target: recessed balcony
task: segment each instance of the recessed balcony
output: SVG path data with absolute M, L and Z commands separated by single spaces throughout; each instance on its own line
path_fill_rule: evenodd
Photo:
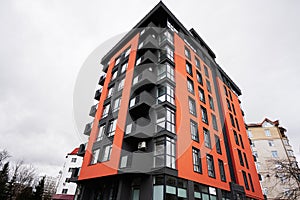
M 95 93 L 94 99 L 99 101 L 102 93 L 102 88 L 100 89 L 98 89 Z
M 99 85 L 103 86 L 105 81 L 106 75 L 102 75 L 100 78 L 98 84 L 99 82 Z
M 133 80 L 132 87 L 132 91 L 138 92 L 144 90 L 150 89 L 154 87 L 156 85 L 157 77 L 154 73 L 152 68 L 148 68 L 143 71 L 135 76 Z
M 78 181 L 79 171 L 80 173 L 80 168 L 79 167 L 77 168 L 72 168 L 72 171 L 71 176 L 69 180 L 71 182 L 77 182 Z
M 138 139 L 136 140 L 150 138 L 154 136 L 155 126 L 153 122 L 150 122 L 152 121 L 146 118 L 142 117 L 138 119 L 137 120 L 130 123 L 126 126 L 125 134 L 124 139 Z
M 96 104 L 92 106 L 90 110 L 89 116 L 94 117 L 95 117 L 95 115 L 97 111 L 98 104 Z
M 92 122 L 87 124 L 86 125 L 84 131 L 84 135 L 90 136 L 90 135 L 92 128 Z
M 138 58 L 136 62 L 136 66 L 143 64 L 150 63 L 157 63 L 157 56 L 149 50 L 148 50 L 144 53 Z
M 150 35 L 146 36 L 146 37 L 142 42 L 141 41 L 138 47 L 139 50 L 145 49 L 143 50 L 150 49 L 158 49 L 158 45 L 157 36 L 153 35 Z
M 135 151 L 135 152 L 128 154 L 130 155 L 122 156 L 121 161 L 120 172 L 127 173 L 148 173 L 152 171 L 153 167 L 153 152 L 147 152 L 139 151 Z
M 155 99 L 149 92 L 145 91 L 142 92 L 133 98 L 131 98 L 129 108 L 129 112 L 130 114 L 133 119 L 137 119 L 141 117 L 146 117 L 148 116 L 148 112 L 151 106 L 155 104 Z

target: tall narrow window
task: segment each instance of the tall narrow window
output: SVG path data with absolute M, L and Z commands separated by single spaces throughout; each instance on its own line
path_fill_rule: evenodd
M 121 97 L 120 97 L 116 99 L 115 98 L 113 109 L 112 111 L 114 112 L 118 110 L 119 110 L 121 102 Z
M 265 136 L 266 136 L 270 137 L 271 135 L 270 130 L 269 129 L 265 129 L 264 132 L 265 132 Z
M 216 130 L 218 130 L 217 120 L 215 115 L 213 114 L 211 114 L 212 122 L 214 130 L 218 131 Z
M 189 98 L 189 110 L 192 115 L 197 116 L 196 111 L 196 106 L 195 101 L 191 98 Z
M 249 169 L 249 167 L 247 157 L 245 153 L 243 151 L 243 154 L 245 162 L 247 168 Z
M 159 65 L 157 69 L 158 80 L 160 80 L 166 77 L 173 81 L 174 81 L 174 69 L 170 64 L 166 62 L 166 63 Z
M 112 76 L 111 81 L 115 80 L 117 76 L 117 72 L 119 71 L 115 70 L 117 71 L 112 72 Z
M 98 161 L 100 149 L 95 149 L 97 150 L 93 150 L 92 155 L 91 161 L 90 164 L 96 164 Z
M 246 174 L 246 172 L 242 170 L 243 177 L 246 190 L 249 190 L 249 186 Z
M 239 124 L 237 118 L 235 118 L 236 126 L 238 130 L 239 132 L 240 130 Z
M 210 109 L 214 110 L 214 103 L 213 99 L 209 94 L 208 98 L 209 96 L 209 101 Z
M 229 114 L 230 118 L 231 124 L 234 128 L 235 126 L 235 124 L 234 119 L 231 113 Z
M 230 110 L 231 112 L 232 108 L 231 110 L 231 105 L 229 99 L 226 98 L 227 106 L 228 110 Z
M 128 55 L 129 56 L 131 49 L 132 48 L 128 48 L 125 52 L 125 59 Z
M 108 93 L 107 98 L 109 98 L 113 95 L 114 89 L 114 87 L 112 87 L 108 89 Z
M 220 138 L 216 135 L 215 134 L 215 139 L 216 149 L 217 153 L 222 154 L 221 143 L 220 142 Z
M 99 131 L 97 139 L 97 141 L 99 141 L 103 139 L 105 131 L 105 125 L 106 124 L 102 125 L 99 127 Z
M 109 137 L 114 136 L 116 128 L 117 120 L 117 119 L 114 120 L 109 122 L 107 136 Z
M 201 106 L 201 113 L 202 117 L 201 115 L 202 119 L 202 123 L 203 122 L 207 124 L 208 124 L 208 119 L 207 112 L 206 108 L 205 108 Z
M 198 124 L 192 120 L 190 122 L 190 126 L 191 136 L 193 140 L 198 141 L 199 141 L 198 126 Z
M 190 63 L 186 62 L 186 71 L 189 75 L 193 76 L 192 67 L 192 65 Z
M 235 142 L 238 146 L 239 144 L 240 146 L 238 136 L 235 130 L 233 130 Z
M 175 140 L 170 138 L 171 137 L 166 137 L 166 165 L 167 167 L 175 169 L 176 167 L 176 161 L 175 163 L 176 157 L 176 147 Z
M 171 85 L 167 83 L 166 84 L 159 86 L 157 90 L 157 95 L 158 103 L 164 102 L 167 101 L 172 104 L 174 105 L 175 104 L 174 100 L 175 102 L 174 91 L 174 87 Z
M 228 92 L 226 86 L 224 84 L 224 91 L 226 96 L 228 97 Z
M 190 50 L 186 47 L 185 46 L 185 50 L 184 53 L 185 51 L 185 56 L 190 60 L 191 59 L 191 55 Z
M 238 155 L 241 167 L 242 166 L 244 166 L 244 163 L 242 155 L 241 150 L 237 149 L 238 153 Z
M 156 140 L 154 146 L 154 167 L 162 167 L 164 166 L 176 169 L 175 161 L 176 155 L 176 149 L 175 140 L 170 138 L 171 137 L 161 137 Z
M 124 86 L 124 80 L 125 82 L 124 78 L 119 82 L 118 87 L 118 91 L 122 90 Z
M 197 76 L 197 80 L 199 84 L 203 85 L 203 79 L 201 74 L 197 71 L 196 76 Z
M 200 61 L 196 56 L 195 59 L 195 64 L 198 69 L 201 70 L 200 65 Z
M 221 181 L 226 182 L 226 177 L 225 173 L 224 164 L 222 160 L 218 159 L 218 164 L 220 172 L 220 175 Z
M 173 43 L 173 33 L 172 35 L 169 31 L 165 31 L 160 38 L 160 44 L 164 42 L 165 41 L 169 41 L 172 45 Z
M 112 147 L 111 143 L 110 145 L 105 146 L 103 151 L 102 156 L 101 162 L 104 162 L 110 160 L 111 151 Z
M 163 57 L 167 57 L 169 59 L 173 62 L 174 60 L 174 53 L 172 49 L 167 45 L 165 46 L 164 46 L 161 53 L 160 54 L 159 59 L 160 61 L 163 60 Z
M 206 80 L 206 84 L 208 92 L 212 93 L 210 92 L 212 92 L 211 88 L 210 81 Z
M 128 64 L 128 62 L 127 62 L 123 64 L 121 68 L 121 73 L 123 73 L 127 70 Z
M 105 105 L 104 110 L 103 108 L 102 118 L 108 117 L 107 116 L 110 108 L 110 104 L 106 104 L 108 105 Z
M 193 162 L 194 170 L 195 172 L 202 173 L 202 169 L 201 158 L 200 150 L 195 148 L 192 148 L 193 158 Z
M 208 175 L 209 177 L 213 177 L 214 179 L 215 175 L 215 171 L 214 166 L 213 156 L 208 154 L 206 156 L 207 163 Z
M 206 78 L 207 77 L 209 77 L 209 74 L 208 69 L 204 64 L 204 70 Z
M 198 86 L 199 96 L 200 102 L 201 100 L 204 104 L 205 102 L 205 97 L 204 90 L 199 87 Z
M 205 145 L 207 148 L 211 148 L 211 141 L 209 129 L 208 131 L 207 129 L 203 128 L 204 139 Z
M 235 116 L 236 114 L 236 113 L 235 109 L 234 104 L 232 104 L 232 109 Z
M 248 173 L 248 176 L 251 188 L 252 192 L 254 192 L 254 188 L 251 175 Z
M 120 62 L 121 57 L 119 56 L 120 57 L 116 58 L 115 62 L 115 66 L 119 64 Z
M 242 138 L 242 137 L 239 133 L 239 139 L 242 147 L 244 150 L 244 144 Z
M 194 84 L 192 80 L 188 78 L 187 81 L 187 86 L 188 90 L 190 93 L 194 94 Z
M 175 133 L 175 114 L 174 110 L 173 110 L 169 108 L 165 108 L 160 110 L 157 112 L 157 119 L 156 124 L 157 128 L 157 132 L 159 132 L 163 130 L 166 130 L 172 133 Z

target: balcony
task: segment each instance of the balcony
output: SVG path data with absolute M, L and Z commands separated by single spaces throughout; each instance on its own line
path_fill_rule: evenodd
M 149 35 L 139 44 L 138 49 L 140 50 L 144 49 L 142 50 L 153 49 L 158 49 L 158 43 L 157 39 L 152 36 L 154 35 Z
M 152 68 L 148 68 L 136 75 L 134 79 L 133 80 L 132 87 L 132 91 L 134 91 L 138 93 L 140 91 L 150 89 L 154 87 L 156 85 L 157 77 L 154 73 Z
M 71 182 L 77 182 L 78 181 L 79 171 L 80 173 L 80 168 L 79 167 L 77 168 L 72 168 L 71 178 L 70 176 L 69 181 Z
M 136 64 L 137 66 L 142 64 L 151 63 L 157 63 L 157 56 L 154 54 L 149 50 L 147 50 L 144 54 L 137 59 Z
M 149 110 L 151 106 L 155 104 L 155 99 L 151 94 L 146 91 L 143 91 L 138 95 L 130 100 L 129 111 L 130 114 L 133 119 L 137 119 L 141 117 L 147 117 L 148 115 L 148 110 Z
M 84 135 L 90 136 L 90 135 L 92 128 L 92 123 L 93 125 L 92 121 L 91 123 L 86 124 L 84 132 Z
M 97 111 L 98 104 L 96 104 L 92 106 L 90 110 L 89 116 L 94 117 L 95 117 L 95 115 Z
M 77 154 L 77 156 L 79 156 L 83 157 L 85 154 L 86 149 L 87 145 L 87 143 L 83 144 L 80 144 Z
M 127 154 L 126 162 L 123 161 L 122 165 L 125 165 L 119 170 L 124 173 L 146 173 L 151 172 L 153 165 L 153 153 L 151 152 L 136 151 L 132 153 L 131 152 L 128 156 Z
M 98 84 L 102 86 L 103 86 L 105 81 L 106 75 L 102 75 L 99 80 Z
M 101 89 L 98 89 L 95 94 L 94 99 L 99 101 L 101 96 L 102 91 L 102 87 Z
M 131 128 L 126 129 L 124 139 L 129 139 L 136 140 L 150 138 L 154 136 L 155 126 L 152 121 L 146 118 L 142 117 L 141 117 L 127 126 Z

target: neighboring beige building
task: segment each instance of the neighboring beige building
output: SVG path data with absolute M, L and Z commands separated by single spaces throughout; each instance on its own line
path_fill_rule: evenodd
M 256 163 L 258 172 L 261 174 L 262 178 L 261 185 L 262 185 L 263 193 L 270 199 L 289 199 L 286 196 L 292 188 L 298 187 L 297 183 L 293 181 L 289 181 L 282 173 L 279 173 L 280 169 L 278 164 L 276 164 L 276 161 L 281 161 L 295 164 L 297 166 L 296 158 L 293 152 L 292 147 L 289 143 L 289 141 L 285 133 L 286 129 L 279 126 L 279 120 L 273 121 L 266 118 L 260 123 L 254 124 L 248 124 L 248 135 L 252 142 L 252 147 L 253 153 L 257 159 Z

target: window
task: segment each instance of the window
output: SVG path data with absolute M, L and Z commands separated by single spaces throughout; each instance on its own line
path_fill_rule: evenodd
M 230 112 L 229 116 L 230 114 L 230 118 L 231 124 L 234 128 L 235 127 L 235 123 L 232 115 Z
M 127 48 L 129 49 L 125 50 L 125 56 L 123 57 L 125 57 L 129 56 L 131 49 L 132 48 Z
M 63 189 L 62 192 L 62 194 L 67 194 L 68 190 L 69 189 Z
M 186 71 L 189 75 L 193 76 L 192 67 L 192 65 L 190 63 L 186 62 Z
M 157 91 L 157 95 L 158 103 L 164 102 L 167 101 L 172 104 L 174 105 L 175 103 L 174 91 L 174 87 L 171 85 L 167 83 L 163 85 L 158 87 Z
M 214 179 L 215 175 L 215 171 L 214 166 L 213 156 L 208 154 L 206 156 L 207 163 L 208 175 L 209 177 L 213 177 Z
M 289 146 L 289 141 L 286 139 L 284 139 L 282 140 L 285 146 Z
M 113 110 L 112 111 L 114 112 L 118 110 L 119 110 L 121 101 L 121 97 L 120 97 L 116 99 L 115 99 L 113 107 Z
M 139 98 L 141 97 L 138 96 L 136 96 L 131 99 L 130 100 L 129 106 L 130 108 L 134 106 L 139 103 Z
M 236 114 L 236 113 L 235 109 L 234 104 L 232 104 L 232 109 L 235 116 Z
M 190 50 L 186 47 L 185 46 L 185 50 L 184 53 L 185 51 L 185 56 L 190 60 L 191 59 L 191 55 Z
M 195 172 L 202 173 L 202 168 L 201 157 L 200 150 L 195 148 L 192 148 L 193 158 L 193 167 Z
M 118 87 L 118 91 L 122 90 L 124 86 L 124 80 L 125 82 L 124 78 L 119 82 Z
M 218 131 L 216 130 L 218 130 L 217 120 L 215 115 L 213 114 L 211 114 L 212 122 L 214 130 Z
M 194 85 L 192 80 L 188 78 L 187 81 L 187 87 L 189 92 L 193 94 L 194 94 Z
M 200 102 L 201 100 L 204 104 L 205 102 L 205 97 L 204 90 L 199 87 L 198 86 L 199 96 Z
M 128 62 L 127 62 L 123 64 L 121 68 L 121 73 L 123 73 L 127 70 L 128 64 Z
M 132 125 L 133 127 L 132 123 L 131 123 L 127 125 L 126 128 L 125 133 L 126 135 L 131 133 L 132 131 Z
M 117 120 L 117 119 L 114 120 L 109 122 L 107 136 L 109 137 L 114 136 L 116 128 Z
M 174 60 L 174 53 L 172 49 L 168 46 L 167 45 L 163 47 L 162 51 L 159 55 L 159 60 L 161 61 L 165 56 L 173 62 Z
M 162 167 L 164 166 L 176 169 L 175 161 L 176 153 L 176 149 L 175 140 L 170 138 L 171 137 L 161 137 L 155 141 L 154 148 L 154 167 Z
M 108 105 L 105 105 L 104 110 L 103 108 L 102 118 L 108 117 L 107 116 L 110 108 L 110 104 L 106 104 Z
M 287 155 L 291 157 L 295 156 L 294 155 L 293 150 L 287 150 Z
M 239 144 L 240 146 L 238 136 L 236 132 L 236 131 L 233 130 L 235 142 L 238 146 Z
M 276 151 L 271 151 L 273 159 L 274 158 L 278 158 L 278 152 Z
M 222 154 L 221 146 L 220 139 L 217 135 L 215 135 L 215 139 L 216 149 L 217 153 Z
M 115 62 L 115 66 L 119 64 L 120 62 L 120 58 L 122 57 L 118 56 L 120 57 L 116 58 Z
M 197 71 L 196 74 L 198 83 L 202 85 L 203 85 L 203 79 L 201 74 Z
M 221 181 L 226 182 L 226 177 L 225 173 L 224 164 L 222 160 L 218 159 L 218 164 L 220 172 L 220 177 Z
M 249 190 L 249 186 L 246 174 L 246 172 L 242 170 L 243 177 L 245 186 L 246 189 Z
M 248 137 L 251 138 L 253 137 L 252 132 L 251 130 L 247 130 Z
M 209 129 L 208 131 L 207 129 L 203 128 L 204 139 L 205 145 L 207 148 L 211 148 L 211 141 Z
M 231 110 L 231 105 L 229 99 L 226 98 L 227 106 L 228 110 L 230 110 L 231 112 L 232 108 Z
M 105 125 L 101 125 L 99 128 L 99 133 L 98 134 L 97 141 L 98 141 L 102 140 L 104 135 L 105 129 Z
M 193 140 L 198 141 L 199 141 L 198 126 L 198 124 L 192 120 L 190 122 L 191 136 Z
M 264 132 L 265 132 L 265 136 L 266 136 L 270 137 L 271 135 L 270 130 L 269 129 L 265 129 Z
M 197 68 L 201 70 L 200 67 L 200 61 L 196 56 L 195 59 L 195 64 Z
M 157 132 L 164 130 L 166 130 L 172 133 L 175 133 L 175 113 L 172 109 L 168 108 L 166 108 L 159 110 L 157 113 L 157 119 L 156 124 L 157 128 Z
M 117 70 L 113 72 L 112 71 L 112 76 L 111 81 L 115 80 L 117 76 Z
M 166 63 L 159 65 L 157 70 L 158 80 L 160 80 L 166 77 L 173 81 L 174 81 L 174 69 L 169 63 Z
M 237 149 L 240 163 L 241 166 L 244 166 L 244 163 L 241 150 Z
M 93 150 L 92 154 L 92 158 L 90 164 L 96 164 L 98 161 L 100 150 L 101 149 L 95 149 L 97 150 Z
M 242 138 L 242 137 L 239 133 L 239 139 L 242 147 L 244 150 L 244 144 Z
M 208 124 L 208 119 L 207 112 L 206 108 L 205 108 L 201 106 L 201 113 L 202 117 L 201 115 L 202 119 L 202 123 L 203 122 L 207 124 Z
M 254 192 L 254 188 L 251 175 L 248 173 L 248 176 L 251 188 L 252 192 Z
M 68 171 L 68 172 L 72 172 L 73 170 L 73 168 L 69 168 Z
M 122 156 L 121 159 L 120 164 L 120 168 L 126 168 L 127 167 L 127 163 L 128 157 L 126 154 L 126 156 Z
M 235 118 L 236 126 L 238 130 L 239 132 L 240 130 L 239 124 L 237 118 Z
M 270 146 L 274 146 L 274 141 L 272 140 L 268 140 L 268 145 Z
M 160 38 L 160 43 L 163 43 L 165 41 L 169 41 L 172 45 L 173 43 L 173 33 L 172 35 L 169 31 L 165 31 L 161 37 Z
M 112 87 L 108 89 L 108 93 L 107 98 L 109 98 L 113 95 L 114 89 L 113 87 Z
M 229 95 L 231 102 L 233 100 L 232 97 L 232 95 L 230 91 L 229 90 Z
M 209 96 L 209 101 L 210 109 L 214 110 L 214 103 L 213 99 L 209 94 L 208 98 Z
M 224 84 L 224 91 L 226 96 L 228 97 L 228 92 L 226 86 Z
M 209 77 L 209 74 L 208 69 L 204 64 L 204 70 L 206 78 L 207 77 Z
M 76 162 L 77 158 L 73 158 L 72 157 L 71 162 Z
M 258 154 L 257 151 L 253 151 L 253 155 L 257 158 L 258 158 Z
M 101 162 L 104 162 L 109 160 L 110 158 L 112 146 L 111 144 L 106 146 L 105 145 L 104 150 L 102 156 Z
M 243 151 L 243 154 L 245 162 L 247 168 L 249 169 L 248 161 L 245 153 Z
M 208 92 L 212 93 L 211 92 L 211 88 L 210 81 L 206 80 L 206 84 Z
M 189 98 L 189 110 L 192 115 L 197 116 L 196 111 L 196 106 L 195 101 L 191 98 Z

